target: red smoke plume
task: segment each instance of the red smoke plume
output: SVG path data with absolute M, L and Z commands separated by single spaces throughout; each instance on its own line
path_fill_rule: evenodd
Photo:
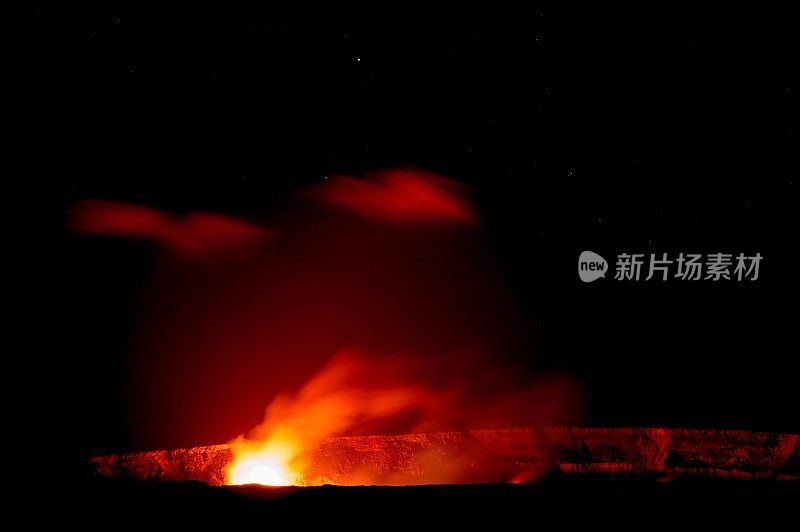
M 334 176 L 330 181 L 313 189 L 310 193 L 326 202 L 351 211 L 369 219 L 423 223 L 476 223 L 476 217 L 466 195 L 467 189 L 463 185 L 432 173 L 414 169 L 396 169 L 372 173 L 368 181 L 345 176 Z
M 579 412 L 576 385 L 564 376 L 553 374 L 535 379 L 516 376 L 497 359 L 469 357 L 369 356 L 357 352 L 341 352 L 330 361 L 296 393 L 279 396 L 268 406 L 264 422 L 234 442 L 234 459 L 228 469 L 226 482 L 234 484 L 258 483 L 276 485 L 314 483 L 307 476 L 307 454 L 326 438 L 341 435 L 386 434 L 536 426 L 551 424 L 568 424 L 576 421 Z M 450 480 L 459 479 L 464 464 L 452 464 Z M 370 485 L 382 480 L 365 476 L 360 481 Z M 432 482 L 431 478 L 416 478 L 417 483 Z
M 121 237 L 151 241 L 174 253 L 186 256 L 209 256 L 243 252 L 254 248 L 272 233 L 267 230 L 227 216 L 203 212 L 190 212 L 180 219 L 157 209 L 129 203 L 101 200 L 82 200 L 70 212 L 69 224 L 72 229 L 85 234 Z
M 335 356 L 294 394 L 282 394 L 268 406 L 264 423 L 247 433 L 249 439 L 264 440 L 276 431 L 287 432 L 304 441 L 315 442 L 323 438 L 342 435 L 383 434 L 536 426 L 573 423 L 579 415 L 578 391 L 573 381 L 564 375 L 556 373 L 534 376 L 515 375 L 501 357 L 469 355 L 430 358 L 413 355 L 371 355 L 355 350 L 345 350 Z
M 401 169 L 372 174 L 363 179 L 336 177 L 300 195 L 310 201 L 297 217 L 293 212 L 280 223 L 281 238 L 265 253 L 252 253 L 247 261 L 158 261 L 150 278 L 154 285 L 141 303 L 140 351 L 130 361 L 131 425 L 140 448 L 180 447 L 223 442 L 256 426 L 250 438 L 272 438 L 277 430 L 304 446 L 325 435 L 525 426 L 574 422 L 580 411 L 579 394 L 567 375 L 532 375 L 517 368 L 536 357 L 527 350 L 529 329 L 516 312 L 513 292 L 505 283 L 464 185 L 424 171 Z M 191 214 L 179 220 L 154 209 L 112 202 L 81 202 L 72 213 L 72 226 L 81 232 L 149 239 L 181 254 L 216 253 L 238 246 L 252 246 L 271 233 L 246 223 L 212 215 Z

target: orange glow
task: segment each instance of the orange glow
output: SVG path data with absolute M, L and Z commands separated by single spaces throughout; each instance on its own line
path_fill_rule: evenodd
M 303 486 L 339 483 L 364 485 L 373 484 L 395 485 L 462 482 L 468 470 L 487 458 L 479 449 L 447 459 L 447 467 L 442 467 L 440 454 L 400 452 L 394 457 L 405 457 L 407 475 L 385 476 L 359 460 L 375 451 L 366 440 L 359 452 L 367 454 L 348 458 L 360 463 L 358 473 L 342 478 L 321 457 L 337 456 L 337 450 L 320 451 L 331 438 L 338 436 L 386 434 L 416 434 L 444 430 L 467 430 L 474 428 L 537 426 L 572 422 L 576 418 L 575 389 L 569 380 L 556 377 L 515 384 L 513 378 L 497 370 L 486 388 L 467 375 L 491 372 L 489 362 L 481 359 L 461 358 L 461 365 L 470 370 L 460 374 L 453 365 L 411 356 L 368 356 L 362 353 L 345 351 L 336 356 L 294 394 L 277 397 L 268 407 L 264 421 L 249 433 L 231 442 L 233 457 L 226 474 L 226 484 L 298 485 Z
M 387 419 L 416 407 L 428 411 L 434 410 L 435 404 L 444 401 L 444 395 L 434 394 L 413 382 L 401 383 L 380 376 L 385 372 L 395 376 L 407 371 L 406 362 L 400 359 L 371 361 L 354 353 L 344 353 L 336 357 L 294 395 L 278 397 L 267 409 L 265 421 L 253 430 L 248 438 L 241 437 L 233 442 L 234 459 L 228 467 L 227 484 L 304 485 L 325 483 L 319 479 L 305 480 L 303 453 L 315 448 L 323 439 L 350 432 L 361 422 Z
M 291 470 L 290 465 L 296 453 L 295 446 L 287 443 L 273 441 L 269 441 L 263 444 L 250 445 L 242 444 L 236 452 L 236 458 L 230 465 L 227 472 L 226 484 L 232 485 L 257 484 L 272 486 L 283 486 L 299 484 L 299 475 Z

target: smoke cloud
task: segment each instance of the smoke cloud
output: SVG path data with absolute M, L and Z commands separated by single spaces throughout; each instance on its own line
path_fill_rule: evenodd
M 139 449 L 181 447 L 224 442 L 243 434 L 241 441 L 259 441 L 284 433 L 305 445 L 327 436 L 473 428 L 501 428 L 575 422 L 582 412 L 579 389 L 567 374 L 536 370 L 535 353 L 530 353 L 530 330 L 518 313 L 513 289 L 508 285 L 478 219 L 468 186 L 426 171 L 404 168 L 369 174 L 365 178 L 335 177 L 299 193 L 296 205 L 274 222 L 281 235 L 267 246 L 260 245 L 276 232 L 239 220 L 207 213 L 191 213 L 179 218 L 148 207 L 90 199 L 77 205 L 70 216 L 71 227 L 82 233 L 144 239 L 183 257 L 227 256 L 231 251 L 256 250 L 240 261 L 155 261 L 135 332 L 136 348 L 127 370 L 131 430 Z
M 173 253 L 186 257 L 197 257 L 224 256 L 241 253 L 256 248 L 267 237 L 272 235 L 271 231 L 228 216 L 204 212 L 191 212 L 182 217 L 176 217 L 157 209 L 129 203 L 94 199 L 80 201 L 69 213 L 69 226 L 75 231 L 83 234 L 127 238 L 152 242 Z

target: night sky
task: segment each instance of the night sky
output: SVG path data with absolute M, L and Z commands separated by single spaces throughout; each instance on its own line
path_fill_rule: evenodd
M 499 15 L 457 13 L 446 16 L 408 12 L 357 17 L 288 17 L 272 12 L 122 9 L 63 11 L 31 8 L 25 17 L 24 63 L 29 70 L 33 176 L 50 204 L 54 243 L 48 254 L 55 282 L 53 322 L 62 346 L 37 358 L 59 378 L 38 383 L 46 393 L 55 390 L 66 406 L 53 421 L 73 427 L 80 454 L 132 448 L 126 405 L 126 382 L 141 291 L 153 267 L 153 248 L 119 240 L 86 238 L 66 230 L 65 213 L 81 199 L 96 198 L 142 204 L 176 214 L 198 209 L 265 223 L 280 217 L 299 191 L 339 174 L 359 176 L 376 169 L 413 165 L 471 185 L 491 247 L 518 302 L 525 342 L 516 348 L 528 358 L 531 370 L 559 368 L 577 377 L 587 394 L 586 425 L 682 426 L 800 432 L 795 374 L 797 310 L 798 46 L 794 18 L 780 12 L 618 11 L 560 11 L 543 8 Z M 576 276 L 577 257 L 584 250 L 593 250 L 612 262 L 618 253 L 759 253 L 764 257 L 757 282 L 621 283 L 609 278 L 585 285 Z

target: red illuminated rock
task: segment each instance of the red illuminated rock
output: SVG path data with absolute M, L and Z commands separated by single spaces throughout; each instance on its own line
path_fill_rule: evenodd
M 305 455 L 308 464 L 303 479 L 304 484 L 361 485 L 365 484 L 398 485 L 488 482 L 531 482 L 553 472 L 611 477 L 627 477 L 643 479 L 669 479 L 685 476 L 736 478 L 800 478 L 800 435 L 719 430 L 655 429 L 545 428 L 541 429 L 490 430 L 383 436 L 340 437 L 327 439 Z M 196 480 L 215 485 L 225 484 L 225 469 L 234 456 L 229 445 L 101 456 L 89 460 L 95 475 L 171 481 Z

